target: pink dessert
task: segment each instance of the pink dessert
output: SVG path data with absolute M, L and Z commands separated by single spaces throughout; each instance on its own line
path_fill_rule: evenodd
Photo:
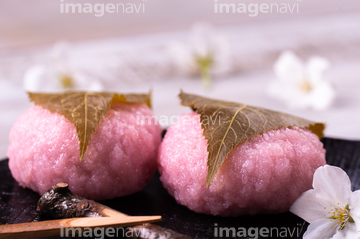
M 95 132 L 89 144 L 82 163 L 79 158 L 79 142 L 74 125 L 63 116 L 46 110 L 39 106 L 32 106 L 17 120 L 10 133 L 10 145 L 8 150 L 9 166 L 13 176 L 21 185 L 42 194 L 58 182 L 68 183 L 70 190 L 74 193 L 87 198 L 97 200 L 109 199 L 130 194 L 142 190 L 153 175 L 156 169 L 157 150 L 161 140 L 161 128 L 152 118 L 152 123 L 140 125 L 138 121 L 139 116 L 153 116 L 152 112 L 146 105 L 134 104 L 113 104 Z
M 295 127 L 269 131 L 237 146 L 230 154 L 217 173 L 209 188 L 206 187 L 207 165 L 207 142 L 203 135 L 198 114 L 194 113 L 188 115 L 183 115 L 180 120 L 169 128 L 159 149 L 158 166 L 161 176 L 161 181 L 170 194 L 181 204 L 198 213 L 226 216 L 234 216 L 248 214 L 273 213 L 286 212 L 301 193 L 311 188 L 313 174 L 316 168 L 325 164 L 325 151 L 317 136 L 309 131 Z

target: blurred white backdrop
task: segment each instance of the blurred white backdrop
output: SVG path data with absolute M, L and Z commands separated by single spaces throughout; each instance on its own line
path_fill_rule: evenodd
M 284 14 L 269 13 L 251 17 L 247 14 L 233 13 L 214 14 L 215 3 L 250 3 L 254 1 L 220 0 L 216 1 L 200 0 L 193 1 L 175 0 L 171 1 L 157 0 L 137 1 L 138 4 L 144 4 L 144 13 L 128 14 L 106 13 L 101 17 L 83 13 L 60 13 L 61 1 L 45 0 L 20 1 L 2 0 L 0 4 L 0 112 L 0 158 L 5 158 L 8 144 L 8 134 L 17 117 L 30 106 L 23 87 L 23 77 L 26 70 L 31 66 L 48 63 L 54 44 L 60 41 L 67 41 L 69 45 L 68 51 L 72 64 L 91 69 L 91 74 L 102 82 L 106 90 L 125 92 L 146 92 L 153 89 L 153 111 L 158 116 L 171 116 L 189 112 L 187 108 L 180 106 L 177 96 L 180 89 L 188 92 L 226 100 L 230 100 L 283 111 L 327 124 L 326 136 L 347 139 L 360 139 L 360 96 L 358 92 L 360 87 L 360 3 L 356 0 L 336 1 L 284 0 L 270 1 L 274 3 L 298 4 L 300 12 Z M 330 66 L 324 73 L 324 78 L 334 86 L 337 96 L 331 107 L 322 111 L 286 108 L 283 103 L 272 98 L 267 94 L 268 85 L 275 77 L 272 66 L 283 50 L 292 50 L 304 60 L 314 55 L 319 55 L 328 59 Z M 192 25 L 198 22 L 210 23 L 216 32 L 226 38 L 230 49 L 231 69 L 228 73 L 213 78 L 212 89 L 206 89 L 202 86 L 200 77 L 180 74 L 168 53 L 167 46 L 172 42 L 186 42 Z M 107 1 L 89 0 L 88 3 L 120 3 L 118 0 Z M 64 0 L 63 3 L 77 3 L 76 0 Z M 261 4 L 267 1 L 255 1 Z

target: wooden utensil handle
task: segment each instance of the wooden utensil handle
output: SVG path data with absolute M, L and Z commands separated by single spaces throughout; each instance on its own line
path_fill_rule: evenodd
M 0 238 L 14 238 L 33 237 L 52 236 L 61 234 L 61 228 L 76 228 L 79 233 L 84 229 L 92 229 L 101 227 L 105 228 L 112 227 L 127 227 L 142 224 L 146 222 L 156 222 L 161 221 L 161 216 L 135 216 L 131 217 L 92 217 L 70 218 L 65 219 L 49 220 L 45 221 L 24 223 L 4 225 L 0 225 Z
M 49 218 L 60 218 L 83 217 L 130 217 L 125 214 L 110 208 L 102 204 L 96 202 L 76 195 L 71 192 L 68 187 L 68 184 L 64 183 L 59 183 L 55 185 L 42 196 L 38 202 L 37 207 L 37 211 Z M 172 230 L 149 224 L 147 224 L 140 227 L 133 227 L 128 229 L 138 232 L 141 236 L 137 238 L 145 239 L 150 238 L 163 238 L 190 239 L 190 237 L 183 235 Z

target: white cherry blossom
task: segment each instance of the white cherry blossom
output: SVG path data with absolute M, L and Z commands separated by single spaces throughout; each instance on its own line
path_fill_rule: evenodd
M 101 82 L 96 79 L 83 69 L 81 69 L 75 65 L 70 60 L 68 46 L 64 43 L 57 43 L 54 47 L 50 55 L 49 63 L 36 65 L 31 67 L 25 72 L 23 82 L 25 91 L 34 92 L 59 92 L 67 90 L 88 91 L 100 91 L 104 89 Z
M 310 223 L 303 237 L 305 239 L 323 239 L 327 238 L 360 239 L 360 190 L 353 192 L 351 190 L 351 183 L 349 177 L 341 168 L 333 166 L 326 165 L 321 167 L 320 167 L 315 171 L 313 181 L 313 188 L 303 193 L 294 203 L 290 209 L 290 211 Z
M 192 28 L 188 41 L 186 43 L 176 42 L 171 43 L 168 48 L 170 56 L 174 62 L 175 65 L 180 72 L 190 75 L 200 74 L 203 81 L 204 87 L 209 88 L 211 85 L 211 79 L 212 75 L 221 75 L 227 73 L 231 68 L 230 48 L 227 39 L 213 30 L 208 24 L 195 24 Z
M 323 79 L 323 72 L 328 68 L 329 64 L 325 58 L 315 56 L 311 58 L 305 63 L 292 52 L 290 51 L 284 51 L 279 57 L 274 66 L 274 71 L 277 79 L 271 82 L 268 93 L 272 96 L 284 102 L 289 108 L 300 109 L 311 108 L 317 110 L 323 110 L 330 107 L 335 97 L 335 91 L 331 84 Z

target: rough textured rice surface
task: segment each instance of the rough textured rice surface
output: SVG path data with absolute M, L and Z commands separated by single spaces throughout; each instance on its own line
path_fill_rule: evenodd
M 287 129 L 283 128 L 265 133 L 252 138 L 247 142 L 240 144 L 233 150 L 220 168 L 209 188 L 206 187 L 207 165 L 207 142 L 204 137 L 200 124 L 199 114 L 193 113 L 189 115 L 184 115 L 173 125 L 169 128 L 159 149 L 158 166 L 161 176 L 161 181 L 170 194 L 181 204 L 196 212 L 215 215 L 228 216 L 234 216 L 248 214 L 271 213 L 279 213 L 287 211 L 301 193 L 311 188 L 313 174 L 316 168 L 325 164 L 325 151 L 317 136 L 307 130 L 297 128 Z
M 74 193 L 95 200 L 109 199 L 133 193 L 141 190 L 152 177 L 156 169 L 156 162 L 157 150 L 161 140 L 161 127 L 153 122 L 140 125 L 138 119 L 142 116 L 153 116 L 151 111 L 146 105 L 132 104 L 113 104 L 95 132 L 89 144 L 82 163 L 79 158 L 79 144 L 76 132 L 75 126 L 63 116 L 46 110 L 39 106 L 32 106 L 17 120 L 10 133 L 10 145 L 8 149 L 9 166 L 13 176 L 20 184 L 42 194 L 58 182 L 66 182 Z

